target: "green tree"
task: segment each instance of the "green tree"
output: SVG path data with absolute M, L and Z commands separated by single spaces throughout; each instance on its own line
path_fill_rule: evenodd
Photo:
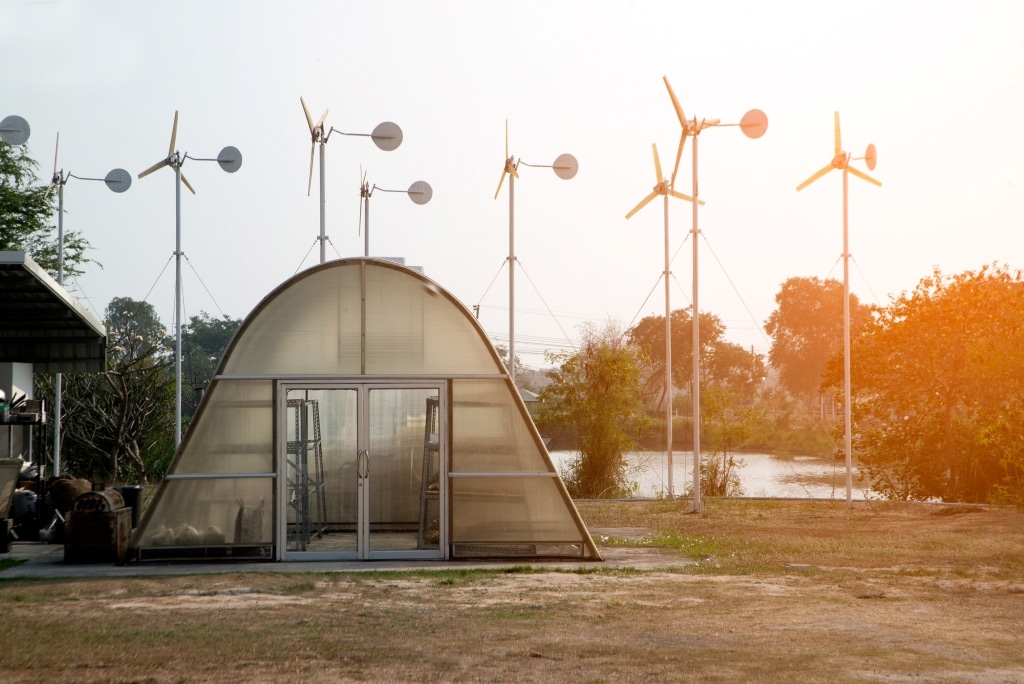
M 701 492 L 709 496 L 732 496 L 741 495 L 739 472 L 745 462 L 735 456 L 735 450 L 743 444 L 754 430 L 757 412 L 753 406 L 745 406 L 737 400 L 736 391 L 722 386 L 716 386 L 702 393 L 701 410 L 702 433 L 704 437 L 700 464 Z M 687 492 L 692 496 L 692 483 Z
M 558 367 L 547 372 L 552 382 L 541 391 L 540 423 L 564 427 L 573 431 L 578 438 L 579 454 L 571 460 L 563 477 L 571 496 L 582 498 L 618 497 L 630 492 L 625 456 L 626 451 L 636 450 L 638 436 L 646 423 L 643 408 L 643 395 L 640 376 L 641 368 L 636 349 L 624 342 L 621 332 L 610 324 L 600 331 L 588 326 L 583 331 L 581 348 L 577 352 L 550 354 L 547 359 Z
M 921 280 L 914 291 L 899 296 L 874 319 L 854 341 L 852 361 L 856 450 L 876 489 L 891 498 L 920 500 L 936 496 L 949 501 L 986 501 L 997 494 L 1024 499 L 1024 490 L 1020 489 L 1024 472 L 1024 441 L 1019 437 L 1019 420 L 1024 414 L 1024 285 L 1020 274 L 998 266 L 989 266 L 948 277 L 937 271 Z M 838 385 L 841 372 L 833 368 L 831 381 Z
M 65 373 L 62 397 L 62 455 L 67 471 L 89 478 L 122 483 L 149 483 L 162 476 L 173 453 L 174 381 L 171 369 L 172 359 L 164 343 L 166 335 L 152 305 L 127 298 L 115 298 L 107 307 L 105 318 L 108 337 L 108 370 L 103 373 Z
M 38 164 L 28 156 L 26 145 L 14 146 L 0 143 L 0 251 L 24 251 L 52 276 L 57 277 L 59 259 L 57 230 L 54 219 L 56 192 L 46 193 L 47 184 L 40 182 L 36 173 Z M 81 275 L 88 263 L 97 263 L 85 255 L 91 244 L 78 232 L 66 231 L 64 235 L 63 263 L 65 276 Z
M 795 397 L 805 400 L 812 400 L 820 396 L 823 379 L 830 357 L 843 351 L 843 284 L 835 279 L 822 280 L 816 277 L 792 277 L 783 282 L 775 298 L 777 309 L 771 313 L 765 324 L 765 330 L 772 339 L 768 362 L 778 371 L 781 384 Z M 870 319 L 871 307 L 860 304 L 855 295 L 850 294 L 851 337 Z
M 702 370 L 702 387 L 725 387 L 733 391 L 739 401 L 751 402 L 766 374 L 764 363 L 760 356 L 724 339 L 726 328 L 719 318 L 709 313 L 700 313 L 700 362 Z M 665 317 L 651 316 L 643 319 L 626 333 L 627 340 L 636 347 L 645 365 L 644 390 L 657 406 L 663 406 L 665 401 L 664 372 L 666 358 L 665 351 Z M 689 387 L 692 383 L 692 315 L 689 309 L 677 309 L 671 313 L 672 359 L 672 382 L 674 387 Z
M 187 325 L 182 326 L 182 371 L 184 384 L 188 391 L 183 391 L 183 404 L 189 415 L 194 414 L 202 395 L 212 380 L 229 343 L 242 324 L 242 319 L 232 319 L 225 315 L 216 319 L 204 311 L 197 316 L 191 316 Z

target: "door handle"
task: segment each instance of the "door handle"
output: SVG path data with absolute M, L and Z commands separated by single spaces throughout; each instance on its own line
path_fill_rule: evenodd
M 357 455 L 357 476 L 361 484 L 361 481 L 369 477 L 369 459 L 367 450 L 358 450 Z

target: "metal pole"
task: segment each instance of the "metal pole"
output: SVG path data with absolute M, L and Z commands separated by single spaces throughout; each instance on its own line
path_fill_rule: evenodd
M 514 174 L 509 174 L 509 302 L 509 361 L 508 368 L 513 385 L 515 386 L 515 341 L 514 322 L 515 266 L 516 260 L 514 246 L 514 192 L 515 178 Z
M 320 264 L 325 263 L 325 242 L 326 238 L 325 229 L 326 204 L 325 187 L 325 142 L 321 132 L 319 163 L 319 168 L 320 172 L 319 176 L 320 192 L 320 234 L 319 238 L 320 244 Z
M 176 339 L 174 372 L 175 376 L 175 448 L 177 449 L 181 442 L 182 431 L 181 426 L 182 421 L 181 372 L 182 343 L 181 328 L 181 183 L 181 165 L 182 161 L 175 151 L 174 156 L 174 165 L 176 177 L 176 191 L 175 195 L 176 211 L 176 247 L 175 251 L 176 263 L 175 302 L 175 333 Z
M 672 350 L 670 288 L 669 222 L 668 217 L 669 196 L 667 192 L 664 196 L 664 268 L 665 290 L 665 381 L 666 403 L 666 441 L 668 480 L 668 493 L 670 501 L 674 499 L 673 429 Z
M 700 434 L 700 343 L 698 293 L 698 238 L 699 234 L 698 221 L 698 136 L 695 132 L 693 136 L 692 157 L 692 262 L 692 383 L 693 411 L 693 499 L 692 512 L 702 511 L 700 468 L 701 457 Z
M 843 172 L 843 256 L 844 278 L 843 296 L 844 364 L 844 435 L 846 478 L 846 500 L 848 508 L 852 507 L 852 419 L 850 369 L 850 337 L 849 274 L 848 219 L 848 169 L 844 165 Z
M 54 394 L 54 432 L 53 455 L 53 476 L 59 476 L 61 472 L 61 427 L 62 405 L 62 375 L 59 371 L 55 375 Z M 58 187 L 58 284 L 63 285 L 63 209 L 64 187 L 63 177 L 61 177 Z

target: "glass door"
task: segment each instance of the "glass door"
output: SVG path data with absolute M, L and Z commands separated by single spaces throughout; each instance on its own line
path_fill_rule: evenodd
M 445 445 L 447 429 L 442 418 L 443 384 L 391 383 L 315 386 L 282 383 L 278 407 L 283 419 L 279 424 L 282 481 L 278 490 L 284 505 L 279 507 L 278 533 L 285 541 L 284 559 L 330 560 L 335 559 L 443 558 L 445 519 Z

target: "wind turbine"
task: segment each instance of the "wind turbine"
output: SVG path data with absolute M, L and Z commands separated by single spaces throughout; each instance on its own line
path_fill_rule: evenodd
M 360 182 L 360 225 L 364 232 L 364 256 L 369 257 L 369 200 L 374 191 L 393 193 L 406 193 L 415 204 L 424 205 L 432 199 L 432 187 L 425 181 L 416 181 L 406 190 L 397 190 L 387 189 L 374 185 L 370 187 L 366 180 L 366 173 L 362 172 Z
M 546 168 L 552 168 L 557 177 L 567 180 L 571 179 L 578 173 L 578 162 L 574 156 L 567 153 L 559 155 L 552 165 L 536 165 L 517 160 L 509 154 L 508 135 L 508 120 L 505 124 L 505 158 L 503 170 L 494 198 L 498 197 L 506 176 L 509 176 L 509 254 L 508 258 L 509 268 L 509 341 L 508 368 L 513 385 L 515 385 L 515 345 L 514 322 L 514 277 L 516 257 L 514 247 L 514 181 L 519 178 L 518 167 L 521 163 L 527 167 Z
M 103 179 L 77 176 L 58 168 L 59 136 L 58 131 L 56 139 L 53 170 L 50 184 L 43 195 L 47 199 L 51 191 L 57 187 L 58 205 L 58 268 L 57 283 L 63 285 L 64 258 L 63 254 L 64 238 L 63 222 L 64 210 L 64 187 L 70 178 L 93 181 L 104 181 L 109 189 L 117 193 L 125 192 L 131 185 L 131 176 L 126 170 L 119 168 L 111 170 Z M 61 426 L 62 404 L 62 374 L 58 372 L 55 376 L 54 393 L 54 437 L 53 462 L 54 476 L 59 476 L 61 471 Z
M 692 137 L 692 258 L 693 262 L 692 285 L 692 358 L 693 412 L 693 499 L 692 510 L 698 512 L 702 510 L 700 483 L 700 349 L 698 287 L 698 207 L 700 203 L 698 193 L 698 137 L 705 128 L 738 125 L 746 136 L 753 139 L 761 137 L 766 131 L 768 123 L 765 113 L 756 109 L 749 110 L 742 118 L 739 124 L 721 124 L 720 119 L 687 119 L 683 110 L 667 78 L 662 76 L 682 129 L 677 155 L 670 184 L 673 188 L 687 137 Z
M 175 147 L 179 114 L 176 110 L 174 119 L 167 156 L 137 175 L 140 179 L 161 168 L 169 166 L 174 169 L 176 181 L 175 190 L 175 215 L 176 237 L 175 255 L 176 265 L 175 298 L 175 334 L 176 338 L 175 359 L 175 447 L 180 446 L 181 438 L 182 406 L 181 393 L 181 364 L 182 348 L 181 325 L 181 258 L 183 253 L 181 249 L 181 186 L 182 182 L 195 195 L 195 190 L 182 173 L 181 168 L 187 158 L 199 161 L 216 161 L 225 172 L 234 173 L 239 169 L 242 163 L 241 153 L 237 148 L 230 146 L 224 147 L 215 159 L 191 157 L 186 153 L 182 155 Z
M 692 202 L 692 197 L 676 191 L 671 187 L 669 181 L 663 177 L 661 164 L 656 145 L 652 144 L 656 181 L 652 191 L 625 216 L 627 220 L 659 195 L 664 197 L 664 260 L 665 296 L 665 352 L 666 438 L 669 498 L 674 499 L 673 471 L 672 402 L 672 376 L 670 298 L 670 271 L 668 203 L 669 196 Z
M 319 146 L 320 222 L 319 232 L 320 252 L 320 264 L 324 263 L 326 259 L 325 243 L 327 238 L 325 230 L 326 222 L 325 167 L 325 147 L 332 131 L 346 136 L 371 137 L 377 148 L 387 151 L 392 151 L 400 146 L 404 136 L 399 126 L 391 122 L 380 123 L 371 133 L 348 133 L 332 128 L 325 131 L 325 120 L 330 110 L 326 109 L 315 124 L 303 97 L 299 97 L 307 122 L 311 138 L 310 166 L 307 196 L 311 193 L 311 187 L 314 159 L 318 144 Z
M 834 169 L 843 170 L 843 262 L 844 280 L 843 284 L 844 364 L 844 442 L 846 477 L 846 491 L 847 507 L 852 507 L 852 409 L 851 405 L 850 364 L 849 254 L 848 237 L 848 175 L 851 174 L 880 187 L 881 182 L 850 166 L 850 161 L 863 159 L 869 170 L 874 170 L 877 160 L 876 150 L 873 144 L 868 144 L 864 157 L 855 158 L 842 150 L 839 114 L 837 110 L 834 114 L 834 156 L 829 163 L 798 186 L 795 190 L 800 191 Z

